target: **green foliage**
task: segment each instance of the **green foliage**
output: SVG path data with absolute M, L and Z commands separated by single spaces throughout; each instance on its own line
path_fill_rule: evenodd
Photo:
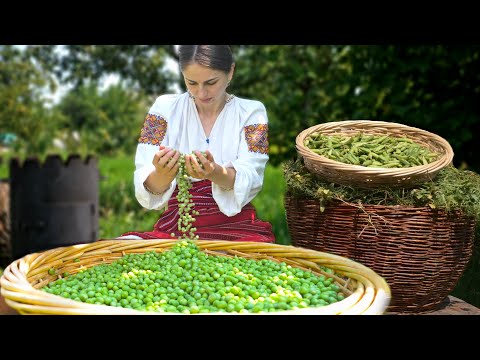
M 101 178 L 100 183 L 100 238 L 115 238 L 128 231 L 151 231 L 161 212 L 144 209 L 135 198 L 133 182 L 134 162 L 133 157 L 123 157 L 112 158 L 101 157 L 99 163 L 99 169 Z
M 389 205 L 397 205 L 423 207 L 428 206 L 434 209 L 442 210 L 448 213 L 452 213 L 457 210 L 461 211 L 467 216 L 473 217 L 480 226 L 480 175 L 468 170 L 459 170 L 452 166 L 442 169 L 432 181 L 410 188 L 393 188 L 387 187 L 375 189 L 364 189 L 328 182 L 312 174 L 305 166 L 301 160 L 291 160 L 284 163 L 283 167 L 286 184 L 286 192 L 298 197 L 305 198 L 317 199 L 325 205 L 334 200 L 363 204 L 391 206 Z
M 44 107 L 45 100 L 42 95 L 42 89 L 48 86 L 53 86 L 52 78 L 43 73 L 32 63 L 26 58 L 22 52 L 13 46 L 0 45 L 0 126 L 1 132 L 10 132 L 16 134 L 19 140 L 13 144 L 18 151 L 31 154 L 45 151 L 55 130 L 58 120 L 58 116 Z
M 478 109 L 478 100 L 480 93 L 480 46 L 460 45 L 455 46 L 439 45 L 422 46 L 394 45 L 275 45 L 257 46 L 249 45 L 236 48 L 237 67 L 231 91 L 239 96 L 258 99 L 266 105 L 270 123 L 271 162 L 277 164 L 295 156 L 295 136 L 304 129 L 323 122 L 362 119 L 389 121 L 414 126 L 437 134 L 448 140 L 455 150 L 455 165 L 465 164 L 476 171 L 480 170 L 480 159 L 476 156 L 474 134 L 480 133 L 480 115 Z
M 83 86 L 67 94 L 57 106 L 64 119 L 62 126 L 63 138 L 68 149 L 78 152 L 80 148 L 84 152 L 99 154 L 109 154 L 125 152 L 130 152 L 136 145 L 147 109 L 147 107 L 140 97 L 128 91 L 124 90 L 121 84 L 109 87 L 105 92 L 100 93 L 95 83 Z M 79 140 L 75 141 L 71 134 L 79 133 Z
M 292 244 L 288 231 L 286 221 L 284 203 L 285 181 L 282 174 L 282 169 L 278 167 L 267 165 L 264 177 L 264 184 L 262 189 L 252 202 L 256 210 L 257 216 L 260 219 L 271 223 L 276 239 L 276 243 L 286 245 Z
M 277 165 L 295 155 L 295 137 L 302 130 L 318 123 L 351 119 L 370 119 L 396 122 L 425 129 L 446 138 L 453 146 L 455 153 L 454 164 L 480 171 L 480 160 L 476 155 L 474 134 L 480 133 L 480 122 L 477 101 L 480 91 L 480 45 L 265 45 L 261 46 L 245 45 L 233 47 L 237 64 L 235 76 L 229 91 L 241 97 L 259 99 L 266 105 L 270 122 L 270 143 L 271 163 Z M 9 73 L 30 75 L 19 77 L 38 88 L 40 79 L 57 75 L 61 83 L 71 83 L 77 90 L 91 83 L 96 83 L 109 74 L 119 74 L 124 86 L 140 95 L 144 93 L 152 98 L 168 91 L 175 82 L 183 88 L 183 81 L 164 69 L 167 57 L 176 59 L 173 45 L 68 45 L 60 47 L 51 45 L 26 46 L 26 52 L 12 55 L 12 47 L 3 46 L 5 66 Z M 3 105 L 15 104 L 15 112 L 5 115 L 3 119 L 15 119 L 15 133 L 22 134 L 23 145 L 43 151 L 46 145 L 40 139 L 44 133 L 50 139 L 55 127 L 47 128 L 47 121 L 42 121 L 50 114 L 37 111 L 34 116 L 27 116 L 35 98 L 25 90 L 24 82 L 15 80 L 17 92 L 10 89 L 0 99 L 13 99 Z M 112 133 L 100 126 L 94 129 L 89 128 L 89 132 L 100 132 L 93 138 L 104 137 L 108 140 Z M 92 115 L 90 119 L 101 121 L 103 116 L 87 112 L 83 115 Z M 105 147 L 116 147 L 113 140 Z M 27 124 L 22 126 L 23 119 L 28 119 Z M 34 142 L 29 140 L 35 134 Z M 39 145 L 33 145 L 38 138 Z M 9 109 L 8 105 L 0 109 Z
M 238 50 L 236 71 L 232 83 L 231 92 L 241 97 L 257 99 L 265 104 L 269 118 L 269 141 L 271 145 L 271 160 L 273 164 L 279 164 L 283 159 L 292 157 L 294 150 L 295 138 L 301 130 L 316 123 L 333 120 L 332 114 L 325 111 L 330 98 L 323 90 L 328 76 L 333 76 L 332 55 L 329 47 L 322 46 L 318 47 L 294 45 L 285 46 L 267 45 L 262 47 L 254 46 L 248 46 L 242 47 Z
M 346 59 L 352 66 L 352 77 L 346 81 L 357 83 L 361 93 L 355 97 L 353 92 L 339 104 L 345 111 L 346 116 L 352 118 L 369 118 L 397 122 L 425 129 L 443 137 L 450 142 L 455 152 L 454 162 L 458 166 L 464 162 L 474 169 L 480 170 L 480 162 L 475 155 L 475 145 L 473 135 L 480 131 L 480 116 L 477 103 L 480 92 L 480 46 L 456 45 L 404 46 L 388 46 L 353 46 Z
M 480 245 L 478 240 L 475 245 L 473 254 L 463 274 L 459 280 L 455 288 L 452 292 L 452 295 L 461 299 L 477 307 L 480 307 Z M 480 239 L 480 233 L 477 228 L 476 239 Z
M 26 46 L 23 51 L 13 46 L 0 46 L 0 128 L 2 132 L 11 132 L 19 136 L 14 148 L 16 155 L 21 157 L 34 156 L 65 151 L 78 153 L 82 155 L 128 151 L 134 147 L 147 110 L 151 103 L 151 99 L 144 101 L 146 93 L 150 98 L 167 91 L 177 76 L 165 70 L 165 62 L 168 56 L 174 56 L 173 46 L 89 45 L 73 45 L 63 46 L 62 52 L 57 45 Z M 46 88 L 55 89 L 55 75 L 60 83 L 73 85 L 73 90 L 67 94 L 59 106 L 50 107 L 44 95 Z M 96 85 L 106 74 L 118 74 L 122 80 L 120 85 L 111 87 L 101 94 Z M 60 146 L 53 144 L 54 140 L 64 143 Z
M 65 45 L 60 47 L 56 45 L 29 45 L 25 52 L 33 59 L 40 64 L 45 71 L 55 74 L 61 83 L 71 84 L 75 89 L 84 86 L 90 82 L 99 82 L 105 75 L 114 74 L 125 80 L 127 87 L 136 92 L 156 96 L 169 90 L 170 84 L 177 80 L 177 76 L 164 68 L 168 57 L 176 58 L 173 45 Z
M 9 177 L 9 163 L 11 155 L 10 156 L 11 152 L 9 151 L 5 152 L 2 152 L 0 155 L 0 180 L 3 179 L 8 179 Z

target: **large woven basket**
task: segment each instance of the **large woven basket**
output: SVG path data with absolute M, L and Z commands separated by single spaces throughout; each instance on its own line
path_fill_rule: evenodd
M 324 212 L 320 212 L 320 203 L 316 200 L 285 196 L 285 204 L 288 228 L 294 245 L 343 256 L 363 264 L 385 278 L 391 288 L 392 299 L 387 312 L 408 313 L 420 313 L 435 310 L 454 288 L 472 255 L 475 235 L 475 221 L 459 213 L 449 216 L 443 212 L 435 211 L 429 208 L 413 208 L 401 206 L 389 206 L 367 205 L 360 207 L 356 204 L 337 202 L 326 206 Z
M 38 289 L 58 278 L 48 274 L 48 268 L 55 267 L 60 274 L 66 271 L 73 274 L 80 270 L 100 264 L 110 263 L 126 254 L 153 251 L 159 252 L 167 250 L 175 244 L 177 240 L 105 240 L 94 243 L 59 248 L 28 255 L 11 263 L 5 270 L 3 275 L 0 279 L 1 293 L 7 304 L 22 314 L 161 314 L 153 312 L 142 312 L 135 310 L 103 305 L 95 305 L 72 300 L 47 293 Z M 279 262 L 284 262 L 296 267 L 310 270 L 315 273 L 332 277 L 345 296 L 343 300 L 326 306 L 279 312 L 270 314 L 382 314 L 386 309 L 390 301 L 390 289 L 384 279 L 370 269 L 349 259 L 308 249 L 272 244 L 245 242 L 213 241 L 196 241 L 197 245 L 210 255 L 227 256 L 238 256 L 257 259 L 268 259 Z M 329 274 L 321 270 L 322 265 L 334 270 L 336 275 Z M 81 259 L 76 263 L 74 259 Z
M 296 136 L 296 148 L 298 153 L 304 160 L 305 166 L 312 172 L 332 182 L 344 185 L 350 185 L 363 188 L 374 188 L 382 186 L 399 187 L 411 187 L 433 179 L 441 169 L 451 164 L 454 154 L 450 144 L 442 137 L 424 130 L 396 123 L 366 120 L 347 120 L 349 121 L 329 122 L 313 126 L 302 131 Z M 397 137 L 406 137 L 420 145 L 427 147 L 431 150 L 440 154 L 440 158 L 426 165 L 416 166 L 405 168 L 374 168 L 342 163 L 317 154 L 312 151 L 304 145 L 304 140 L 314 132 L 318 132 L 324 135 L 332 135 L 353 136 L 360 132 L 371 135 L 387 135 Z

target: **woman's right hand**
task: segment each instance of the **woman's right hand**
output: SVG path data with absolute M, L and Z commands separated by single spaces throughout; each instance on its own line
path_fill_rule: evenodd
M 160 150 L 155 153 L 152 163 L 155 167 L 155 171 L 159 177 L 169 179 L 171 183 L 176 176 L 178 172 L 180 164 L 178 160 L 179 160 L 180 156 L 180 152 L 173 149 L 167 148 L 164 146 L 160 146 Z

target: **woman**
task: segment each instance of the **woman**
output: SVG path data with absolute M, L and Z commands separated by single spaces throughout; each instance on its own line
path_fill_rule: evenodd
M 265 168 L 268 158 L 268 121 L 265 106 L 259 101 L 238 98 L 226 92 L 234 73 L 235 65 L 230 47 L 226 45 L 180 45 L 179 50 L 180 68 L 188 91 L 183 94 L 169 94 L 158 97 L 146 117 L 136 151 L 134 181 L 136 198 L 142 206 L 148 209 L 166 209 L 155 225 L 152 232 L 128 232 L 121 238 L 141 238 L 146 239 L 179 237 L 182 233 L 176 228 L 179 217 L 177 196 L 178 190 L 176 177 L 180 166 L 180 154 L 185 154 L 185 166 L 194 186 L 190 189 L 196 212 L 195 233 L 200 239 L 267 242 L 275 242 L 271 225 L 256 218 L 255 209 L 250 203 L 262 188 Z

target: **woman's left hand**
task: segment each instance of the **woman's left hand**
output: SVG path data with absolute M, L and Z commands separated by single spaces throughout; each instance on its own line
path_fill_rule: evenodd
M 194 151 L 197 157 L 191 154 L 185 155 L 185 164 L 188 175 L 194 178 L 199 179 L 208 179 L 209 177 L 214 171 L 217 164 L 215 163 L 213 155 L 206 149 L 206 157 L 199 151 Z

